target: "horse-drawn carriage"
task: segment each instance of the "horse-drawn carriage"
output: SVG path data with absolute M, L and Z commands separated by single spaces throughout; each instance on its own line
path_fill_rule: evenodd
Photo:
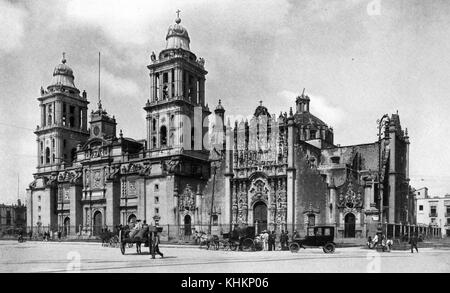
M 259 251 L 263 250 L 263 241 L 261 235 L 256 235 L 255 227 L 245 227 L 247 228 L 242 228 L 238 230 L 239 236 L 240 250 L 247 251 Z
M 145 247 L 149 247 L 149 252 L 154 258 L 154 240 L 157 234 L 158 233 L 162 232 L 162 227 L 158 227 L 154 226 L 144 225 L 143 228 L 137 231 L 134 231 L 127 226 L 119 228 L 119 234 L 118 238 L 120 242 L 120 251 L 124 256 L 127 245 L 130 249 L 135 243 L 136 247 L 136 252 L 141 255 L 141 246 L 143 243 Z

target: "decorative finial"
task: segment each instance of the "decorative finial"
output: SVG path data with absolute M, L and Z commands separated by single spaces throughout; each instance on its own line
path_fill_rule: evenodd
M 289 114 L 291 118 L 293 115 L 293 111 L 291 106 L 290 109 Z
M 175 12 L 177 13 L 177 17 L 175 21 L 178 25 L 181 21 L 180 16 L 179 18 L 179 14 L 181 11 L 179 9 Z
M 64 51 L 62 54 L 63 57 L 61 62 L 64 64 L 66 63 L 65 53 L 66 54 Z
M 120 129 L 120 133 L 119 134 L 120 138 L 123 138 L 123 134 L 122 129 Z
M 221 105 L 221 99 L 219 99 L 219 105 Z
M 263 101 L 262 100 L 258 101 L 260 102 L 260 106 L 262 106 Z
M 302 95 L 303 98 L 305 92 L 305 88 L 303 88 Z

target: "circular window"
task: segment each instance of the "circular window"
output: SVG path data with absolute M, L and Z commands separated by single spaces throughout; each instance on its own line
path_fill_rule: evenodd
M 93 134 L 97 136 L 98 134 L 99 136 L 100 130 L 98 126 L 95 126 L 93 132 L 95 133 Z

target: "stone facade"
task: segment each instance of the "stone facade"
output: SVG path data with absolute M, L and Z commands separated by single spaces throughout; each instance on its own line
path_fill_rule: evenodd
M 178 18 L 168 31 L 166 38 L 166 48 L 157 55 L 152 53 L 149 66 L 150 86 L 149 98 L 145 104 L 147 134 L 145 139 L 135 140 L 116 133 L 116 120 L 107 113 L 99 99 L 96 111 L 91 112 L 88 130 L 87 125 L 87 94 L 75 88 L 73 73 L 64 60 L 55 69 L 52 84 L 45 90 L 41 89 L 41 124 L 36 131 L 38 146 L 38 167 L 28 191 L 28 226 L 40 225 L 55 227 L 68 234 L 97 235 L 106 224 L 110 227 L 138 219 L 150 222 L 157 218 L 161 225 L 183 226 L 183 233 L 190 233 L 191 228 L 204 229 L 212 222 L 212 233 L 226 232 L 236 226 L 255 226 L 257 230 L 276 229 L 301 230 L 313 225 L 324 224 L 337 226 L 337 232 L 348 237 L 364 236 L 375 228 L 381 208 L 384 222 L 408 221 L 404 214 L 405 204 L 409 197 L 408 170 L 408 136 L 403 131 L 397 114 L 390 116 L 379 141 L 371 144 L 341 147 L 334 144 L 333 129 L 310 112 L 310 98 L 303 93 L 296 98 L 294 109 L 276 116 L 260 103 L 249 121 L 226 122 L 225 109 L 220 101 L 214 111 L 215 123 L 212 129 L 208 128 L 211 111 L 206 103 L 205 86 L 205 61 L 190 51 L 190 37 Z

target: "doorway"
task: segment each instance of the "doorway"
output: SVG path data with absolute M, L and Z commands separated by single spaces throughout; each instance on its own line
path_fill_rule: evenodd
M 93 235 L 96 236 L 100 235 L 102 227 L 102 214 L 100 211 L 96 211 L 94 214 L 94 218 L 93 216 L 94 221 L 93 226 L 94 224 Z
M 355 215 L 352 213 L 348 213 L 345 217 L 345 224 L 344 237 L 349 238 L 354 238 L 355 236 L 355 223 L 356 223 L 355 219 Z
M 255 204 L 253 210 L 253 217 L 254 225 L 256 229 L 256 233 L 260 233 L 265 230 L 267 230 L 267 205 L 263 202 L 260 201 Z
M 184 235 L 187 236 L 191 236 L 192 232 L 191 227 L 191 219 L 190 215 L 186 215 L 184 218 Z
M 64 236 L 66 236 L 70 234 L 70 218 L 68 217 L 67 216 L 64 220 Z

